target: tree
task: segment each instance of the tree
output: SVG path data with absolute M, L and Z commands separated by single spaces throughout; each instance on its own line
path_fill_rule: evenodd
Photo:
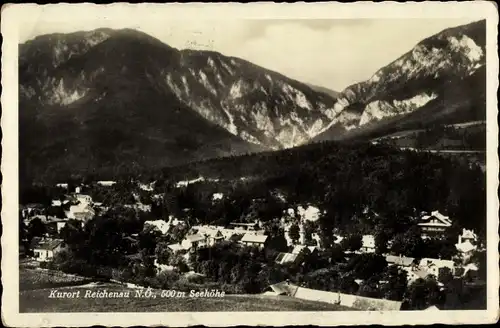
M 156 248 L 157 240 L 161 235 L 161 233 L 156 227 L 152 226 L 147 226 L 144 230 L 140 232 L 138 236 L 139 238 L 139 247 L 141 250 L 145 250 L 146 254 L 150 255 L 155 253 Z
M 399 269 L 396 265 L 392 265 L 387 268 L 382 277 L 382 279 L 387 282 L 381 286 L 381 290 L 384 298 L 391 300 L 400 301 L 402 300 L 407 288 L 407 273 L 403 270 Z
M 363 244 L 362 240 L 362 236 L 358 234 L 351 234 L 342 240 L 341 244 L 345 250 L 355 251 L 360 250 Z
M 384 257 L 376 254 L 370 253 L 354 255 L 349 261 L 346 268 L 349 271 L 357 278 L 366 280 L 373 276 L 381 274 L 387 266 L 387 262 Z
M 31 220 L 28 226 L 28 232 L 29 240 L 30 240 L 34 237 L 40 237 L 45 235 L 47 231 L 46 227 L 40 218 L 36 218 L 32 220 Z
M 442 283 L 446 286 L 453 281 L 454 277 L 450 269 L 446 267 L 439 269 L 438 281 Z
M 295 243 L 300 239 L 300 229 L 298 225 L 294 223 L 294 224 L 291 225 L 288 232 L 289 234 L 290 239 Z
M 271 249 L 280 252 L 285 252 L 288 250 L 288 246 L 286 238 L 281 234 L 275 236 L 270 238 L 267 249 Z
M 418 227 L 414 226 L 406 232 L 402 234 L 397 234 L 394 239 L 391 248 L 392 253 L 398 255 L 402 255 L 410 257 L 420 258 L 425 254 L 424 247 L 424 242 L 421 237 Z
M 416 310 L 423 310 L 433 305 L 439 305 L 443 303 L 443 299 L 444 295 L 440 291 L 439 287 L 436 280 L 431 277 L 424 279 L 418 279 L 409 286 L 404 298 L 406 303 L 408 304 L 409 309 Z
M 168 249 L 168 244 L 164 242 L 161 242 L 156 245 L 155 254 L 158 263 L 161 264 L 168 264 L 169 259 L 171 255 L 171 252 L 169 248 Z
M 375 241 L 375 252 L 378 254 L 382 254 L 386 253 L 388 249 L 388 245 L 389 237 L 384 231 L 379 231 L 374 235 Z

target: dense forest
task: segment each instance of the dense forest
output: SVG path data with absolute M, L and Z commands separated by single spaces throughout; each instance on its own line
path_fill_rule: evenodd
M 195 179 L 203 176 L 204 180 L 189 186 L 170 198 L 170 204 L 176 203 L 178 208 L 199 208 L 198 218 L 212 217 L 227 218 L 227 222 L 238 218 L 250 207 L 252 199 L 261 199 L 264 204 L 279 203 L 277 195 L 282 195 L 287 205 L 312 204 L 326 211 L 323 220 L 337 227 L 350 226 L 354 217 L 359 217 L 369 208 L 386 222 L 402 222 L 419 215 L 421 211 L 438 210 L 450 216 L 457 226 L 474 229 L 484 236 L 486 219 L 486 176 L 479 166 L 462 159 L 452 157 L 446 158 L 432 153 L 405 151 L 384 145 L 358 144 L 341 144 L 325 142 L 292 149 L 198 162 L 183 166 L 164 169 L 160 172 L 138 172 L 134 178 L 144 182 L 156 181 L 154 193 L 173 193 L 177 181 Z M 114 203 L 121 201 L 115 195 L 124 193 L 123 203 L 130 203 L 131 176 L 114 177 L 122 182 L 110 190 Z M 218 213 L 207 213 L 212 203 L 211 196 L 213 192 L 224 192 L 227 196 L 224 204 L 233 211 L 220 209 Z M 27 203 L 34 188 L 29 187 L 21 189 L 21 202 Z M 104 200 L 103 196 L 95 195 L 98 202 Z M 406 230 L 403 224 L 396 229 Z M 88 177 L 77 182 L 90 181 Z

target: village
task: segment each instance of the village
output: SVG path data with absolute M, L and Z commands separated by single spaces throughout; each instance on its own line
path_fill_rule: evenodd
M 157 242 L 155 251 L 151 255 L 157 276 L 163 272 L 180 271 L 188 274 L 205 275 L 192 266 L 198 251 L 222 245 L 234 247 L 246 247 L 271 254 L 275 267 L 304 267 L 306 262 L 332 253 L 331 249 L 341 250 L 342 261 L 350 261 L 359 256 L 377 256 L 385 260 L 384 266 L 395 268 L 406 275 L 405 290 L 416 283 L 432 279 L 442 292 L 445 288 L 445 283 L 451 279 L 467 277 L 478 282 L 477 273 L 479 264 L 473 260 L 474 254 L 484 251 L 484 246 L 474 231 L 462 228 L 453 247 L 453 255 L 448 258 L 427 256 L 413 257 L 395 253 L 395 239 L 387 238 L 385 247 L 380 248 L 375 234 L 351 234 L 334 233 L 331 244 L 326 251 L 317 223 L 323 213 L 318 207 L 307 204 L 286 209 L 278 220 L 278 229 L 272 230 L 263 222 L 257 219 L 251 222 L 230 222 L 227 226 L 207 224 L 191 224 L 185 220 L 170 215 L 164 218 L 148 219 L 143 222 L 142 230 L 155 235 L 158 241 L 167 235 L 169 243 Z M 68 228 L 84 229 L 87 223 L 110 210 L 109 206 L 93 200 L 91 196 L 85 193 L 85 186 L 78 186 L 71 190 L 66 182 L 55 186 L 63 191 L 64 197 L 53 199 L 49 210 L 41 204 L 25 204 L 20 211 L 21 219 L 27 230 L 31 231 L 20 246 L 20 256 L 42 263 L 49 263 L 61 252 L 67 248 L 63 235 Z M 260 291 L 266 295 L 286 295 L 297 298 L 343 305 L 351 308 L 381 310 L 402 310 L 403 300 L 369 297 L 330 290 L 307 288 L 304 281 L 291 282 L 287 279 L 269 285 Z M 427 213 L 422 211 L 417 223 L 421 241 L 443 239 L 453 224 L 453 219 L 444 215 L 437 209 Z M 151 205 L 144 205 L 138 196 L 135 203 L 124 206 L 139 213 L 151 213 Z M 350 290 L 361 290 L 372 283 L 369 273 L 365 279 L 354 279 L 355 288 Z M 154 194 L 153 184 L 138 184 L 139 189 L 149 193 L 152 199 L 160 199 L 164 195 Z M 133 244 L 138 244 L 139 232 L 121 236 Z M 116 181 L 99 181 L 94 184 L 102 189 L 112 188 Z M 182 181 L 176 184 L 176 188 L 184 188 L 200 180 Z M 216 203 L 224 198 L 224 193 L 213 193 L 212 200 Z M 381 288 L 388 279 L 376 279 L 375 288 Z M 137 253 L 123 254 L 130 259 L 140 258 Z M 315 273 L 327 269 L 314 264 Z M 275 247 L 279 237 L 283 246 Z M 434 311 L 439 309 L 434 305 L 427 308 Z M 273 235 L 271 231 L 280 231 L 279 236 Z

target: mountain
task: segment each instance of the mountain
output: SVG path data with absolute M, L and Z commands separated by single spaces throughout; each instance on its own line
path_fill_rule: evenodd
M 142 167 L 163 167 L 202 159 L 264 150 L 290 147 L 306 142 L 325 128 L 332 118 L 334 99 L 323 93 L 316 92 L 305 84 L 237 58 L 227 57 L 215 52 L 186 50 L 179 51 L 144 33 L 128 29 L 121 30 L 99 29 L 94 31 L 40 36 L 19 46 L 20 149 L 22 173 L 42 179 L 57 175 L 62 176 L 80 172 L 114 174 L 118 171 L 133 171 Z
M 406 129 L 420 128 L 433 124 L 447 124 L 481 120 L 485 119 L 486 65 L 485 52 L 486 24 L 484 20 L 461 26 L 447 29 L 420 42 L 411 50 L 388 65 L 377 71 L 369 80 L 350 86 L 338 95 L 333 109 L 337 114 L 327 130 L 315 137 L 315 140 L 366 138 L 387 134 Z
M 420 42 L 411 50 L 375 73 L 369 80 L 352 85 L 338 94 L 324 88 L 303 83 L 240 59 L 209 51 L 178 50 L 144 33 L 129 29 L 118 30 L 104 29 L 68 34 L 54 34 L 40 36 L 19 46 L 19 65 L 20 169 L 22 175 L 44 179 L 81 174 L 97 173 L 112 176 L 119 172 L 136 172 L 144 168 L 151 169 L 217 157 L 293 147 L 311 142 L 325 140 L 369 140 L 400 131 L 425 128 L 429 126 L 485 120 L 486 61 L 485 56 L 485 20 L 447 29 Z

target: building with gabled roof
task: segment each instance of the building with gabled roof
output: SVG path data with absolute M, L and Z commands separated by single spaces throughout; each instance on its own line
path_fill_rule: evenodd
M 265 247 L 268 237 L 267 235 L 263 235 L 250 233 L 245 233 L 240 241 L 240 243 L 244 244 L 247 246 L 256 246 L 260 248 L 261 248 Z
M 432 211 L 430 215 L 426 215 L 422 216 L 418 225 L 420 228 L 422 237 L 425 238 L 442 235 L 446 230 L 452 226 L 452 222 L 449 217 L 442 214 L 438 210 Z
M 181 244 L 184 248 L 185 249 L 195 249 L 199 247 L 205 247 L 207 244 L 207 237 L 200 234 L 194 234 L 190 235 L 187 235 L 181 243 Z
M 117 181 L 97 181 L 97 184 L 101 186 L 105 186 L 107 187 L 112 186 L 117 183 L 115 182 Z
M 396 265 L 402 267 L 408 267 L 413 265 L 415 260 L 415 258 L 399 256 L 388 255 L 387 257 L 386 255 L 386 260 L 388 264 Z
M 34 255 L 33 255 L 36 260 L 41 262 L 51 260 L 57 252 L 58 252 L 62 249 L 63 241 L 62 239 L 54 239 L 50 238 L 34 237 L 31 242 L 30 247 L 32 250 Z
M 455 265 L 454 261 L 450 260 L 445 260 L 430 258 L 422 258 L 419 265 L 420 268 L 424 269 L 437 277 L 439 276 L 439 271 L 444 268 L 446 268 L 450 269 L 451 273 L 454 274 L 455 270 Z
M 361 252 L 368 253 L 374 253 L 375 251 L 375 239 L 373 235 L 363 235 L 362 238 L 362 243 Z

